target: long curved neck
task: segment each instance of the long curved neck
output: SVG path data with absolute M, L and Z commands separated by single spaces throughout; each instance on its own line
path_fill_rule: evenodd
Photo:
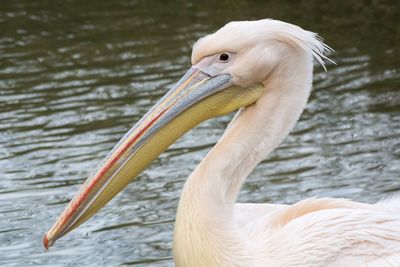
M 311 89 L 312 79 L 312 58 L 306 54 L 300 53 L 285 64 L 279 65 L 264 84 L 264 93 L 255 104 L 240 111 L 234 118 L 221 138 L 190 176 L 185 185 L 179 205 L 176 221 L 174 240 L 174 254 L 177 266 L 193 266 L 193 262 L 203 261 L 204 266 L 237 266 L 235 260 L 243 262 L 250 256 L 243 246 L 243 238 L 234 224 L 234 205 L 242 184 L 245 179 L 259 162 L 279 145 L 293 127 L 303 111 Z M 222 259 L 225 255 L 236 255 L 236 259 Z M 233 250 L 228 253 L 223 253 L 227 248 Z M 226 265 L 226 261 L 231 262 Z M 203 266 L 200 262 L 198 266 Z

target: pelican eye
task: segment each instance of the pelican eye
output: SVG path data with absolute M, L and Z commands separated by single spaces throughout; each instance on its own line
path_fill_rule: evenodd
M 230 58 L 230 57 L 228 53 L 223 53 L 219 55 L 219 61 L 222 62 L 228 62 Z

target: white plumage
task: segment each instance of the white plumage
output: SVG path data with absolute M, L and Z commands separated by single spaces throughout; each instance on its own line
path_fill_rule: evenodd
M 231 22 L 218 31 L 199 40 L 194 46 L 191 64 L 208 73 L 230 73 L 237 85 L 243 86 L 262 81 L 265 91 L 255 104 L 239 111 L 219 141 L 190 176 L 184 187 L 177 214 L 174 238 L 174 256 L 177 266 L 227 266 L 310 267 L 321 266 L 328 267 L 367 266 L 371 267 L 400 266 L 400 206 L 398 198 L 374 204 L 364 204 L 342 199 L 307 199 L 292 205 L 252 204 L 235 204 L 241 185 L 253 168 L 283 140 L 295 124 L 304 108 L 311 90 L 313 63 L 313 58 L 323 65 L 324 52 L 329 49 L 315 34 L 290 24 L 274 20 Z M 222 65 L 213 59 L 214 55 L 225 51 L 232 54 L 231 62 Z

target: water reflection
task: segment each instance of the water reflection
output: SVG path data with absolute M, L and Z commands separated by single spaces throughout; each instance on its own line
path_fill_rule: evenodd
M 130 127 L 184 72 L 190 63 L 190 47 L 197 38 L 218 28 L 229 20 L 272 17 L 292 22 L 321 33 L 336 52 L 332 57 L 338 64 L 328 66 L 328 73 L 316 68 L 314 90 L 306 110 L 293 133 L 273 155 L 259 165 L 243 188 L 240 200 L 256 202 L 292 202 L 310 196 L 346 197 L 371 202 L 400 190 L 400 106 L 399 5 L 397 1 L 375 1 L 369 4 L 353 0 L 342 6 L 332 2 L 313 4 L 308 1 L 269 3 L 262 1 L 238 2 L 234 1 L 206 2 L 179 1 L 172 3 L 152 1 L 99 1 L 91 2 L 71 1 L 55 4 L 37 1 L 5 1 L 0 11 L 1 34 L 0 41 L 0 266 L 97 266 L 101 265 L 172 266 L 171 241 L 175 211 L 183 183 L 193 168 L 218 139 L 230 117 L 208 121 L 189 133 L 163 155 L 131 185 L 96 216 L 72 234 L 62 239 L 54 249 L 45 252 L 41 245 L 42 234 L 53 222 L 87 175 Z

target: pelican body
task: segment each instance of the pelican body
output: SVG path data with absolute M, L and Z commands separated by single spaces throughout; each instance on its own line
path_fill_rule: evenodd
M 317 35 L 294 25 L 275 20 L 266 19 L 257 21 L 230 22 L 213 34 L 205 36 L 195 43 L 192 53 L 192 67 L 120 141 L 95 171 L 88 178 L 53 226 L 44 237 L 44 247 L 49 247 L 59 238 L 86 221 L 118 193 L 170 145 L 186 132 L 204 120 L 239 110 L 218 142 L 195 169 L 185 184 L 177 211 L 173 241 L 173 253 L 176 267 L 295 267 L 400 266 L 400 201 L 395 198 L 374 204 L 365 204 L 343 199 L 319 198 L 307 199 L 291 205 L 236 203 L 237 196 L 244 181 L 257 164 L 276 148 L 289 133 L 302 113 L 311 91 L 314 60 L 324 66 L 325 52 L 330 50 Z

